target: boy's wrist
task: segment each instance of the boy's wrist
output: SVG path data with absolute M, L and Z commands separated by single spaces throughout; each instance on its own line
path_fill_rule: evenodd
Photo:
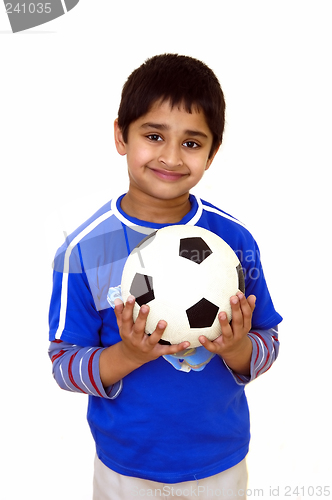
M 139 359 L 138 360 L 137 353 L 132 349 L 128 349 L 127 345 L 126 344 L 122 339 L 117 345 L 118 345 L 119 353 L 121 357 L 121 362 L 125 364 L 129 369 L 131 368 L 130 372 L 131 371 L 133 371 L 143 365 L 147 361 L 143 361 Z
M 132 357 L 127 355 L 123 340 L 117 343 L 104 349 L 100 356 L 99 363 L 100 378 L 104 387 L 108 387 L 113 384 L 120 381 L 124 377 L 144 364 L 136 360 Z
M 250 375 L 250 367 L 253 348 L 252 343 L 248 335 L 247 335 L 243 341 L 240 348 L 226 354 L 220 355 L 228 367 L 233 371 L 241 375 Z

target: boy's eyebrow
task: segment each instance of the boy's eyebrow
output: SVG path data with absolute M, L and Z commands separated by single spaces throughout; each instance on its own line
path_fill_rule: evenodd
M 168 130 L 171 128 L 166 124 L 159 123 L 145 122 L 147 123 L 142 124 L 140 128 L 150 128 L 158 130 Z M 185 135 L 196 136 L 205 137 L 203 138 L 208 138 L 207 134 L 201 131 L 197 130 L 185 130 L 184 133 Z

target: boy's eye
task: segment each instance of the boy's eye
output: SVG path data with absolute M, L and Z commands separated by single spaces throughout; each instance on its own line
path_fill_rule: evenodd
M 190 149 L 200 148 L 199 144 L 194 141 L 186 141 L 182 144 L 186 147 Z M 150 141 L 156 142 L 163 141 L 163 138 L 158 134 L 150 134 L 146 136 Z
M 200 147 L 199 146 L 196 142 L 192 141 L 187 141 L 182 144 L 191 149 L 196 148 Z
M 159 136 L 161 135 L 155 134 L 150 134 L 146 137 L 152 141 L 158 141 L 163 139 Z

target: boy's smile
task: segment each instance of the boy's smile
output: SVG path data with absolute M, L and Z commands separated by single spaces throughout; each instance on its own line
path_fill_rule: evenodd
M 190 209 L 188 197 L 190 189 L 198 183 L 211 164 L 216 152 L 209 158 L 213 137 L 205 119 L 204 113 L 192 108 L 192 113 L 188 113 L 183 106 L 173 107 L 167 101 L 162 103 L 158 102 L 153 105 L 149 112 L 130 124 L 127 143 L 123 139 L 122 133 L 115 120 L 115 141 L 118 152 L 122 155 L 127 155 L 129 179 L 129 189 L 122 201 L 122 207 L 125 212 L 137 218 L 154 222 L 179 222 Z

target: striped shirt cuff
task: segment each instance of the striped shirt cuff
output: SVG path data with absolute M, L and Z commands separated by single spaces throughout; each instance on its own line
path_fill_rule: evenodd
M 104 348 L 92 347 L 82 347 L 57 340 L 50 343 L 49 356 L 52 362 L 53 368 L 53 375 L 56 381 L 61 388 L 68 391 L 81 393 L 104 398 L 115 399 L 120 393 L 122 389 L 122 380 L 106 388 L 103 387 L 100 377 L 99 368 L 99 357 Z
M 225 362 L 226 367 L 228 368 L 237 384 L 241 385 L 245 385 L 247 384 L 270 369 L 277 357 L 279 352 L 278 327 L 276 327 L 266 330 L 259 329 L 250 331 L 248 335 L 252 343 L 253 348 L 250 366 L 250 374 L 249 376 L 238 374 L 229 368 Z

